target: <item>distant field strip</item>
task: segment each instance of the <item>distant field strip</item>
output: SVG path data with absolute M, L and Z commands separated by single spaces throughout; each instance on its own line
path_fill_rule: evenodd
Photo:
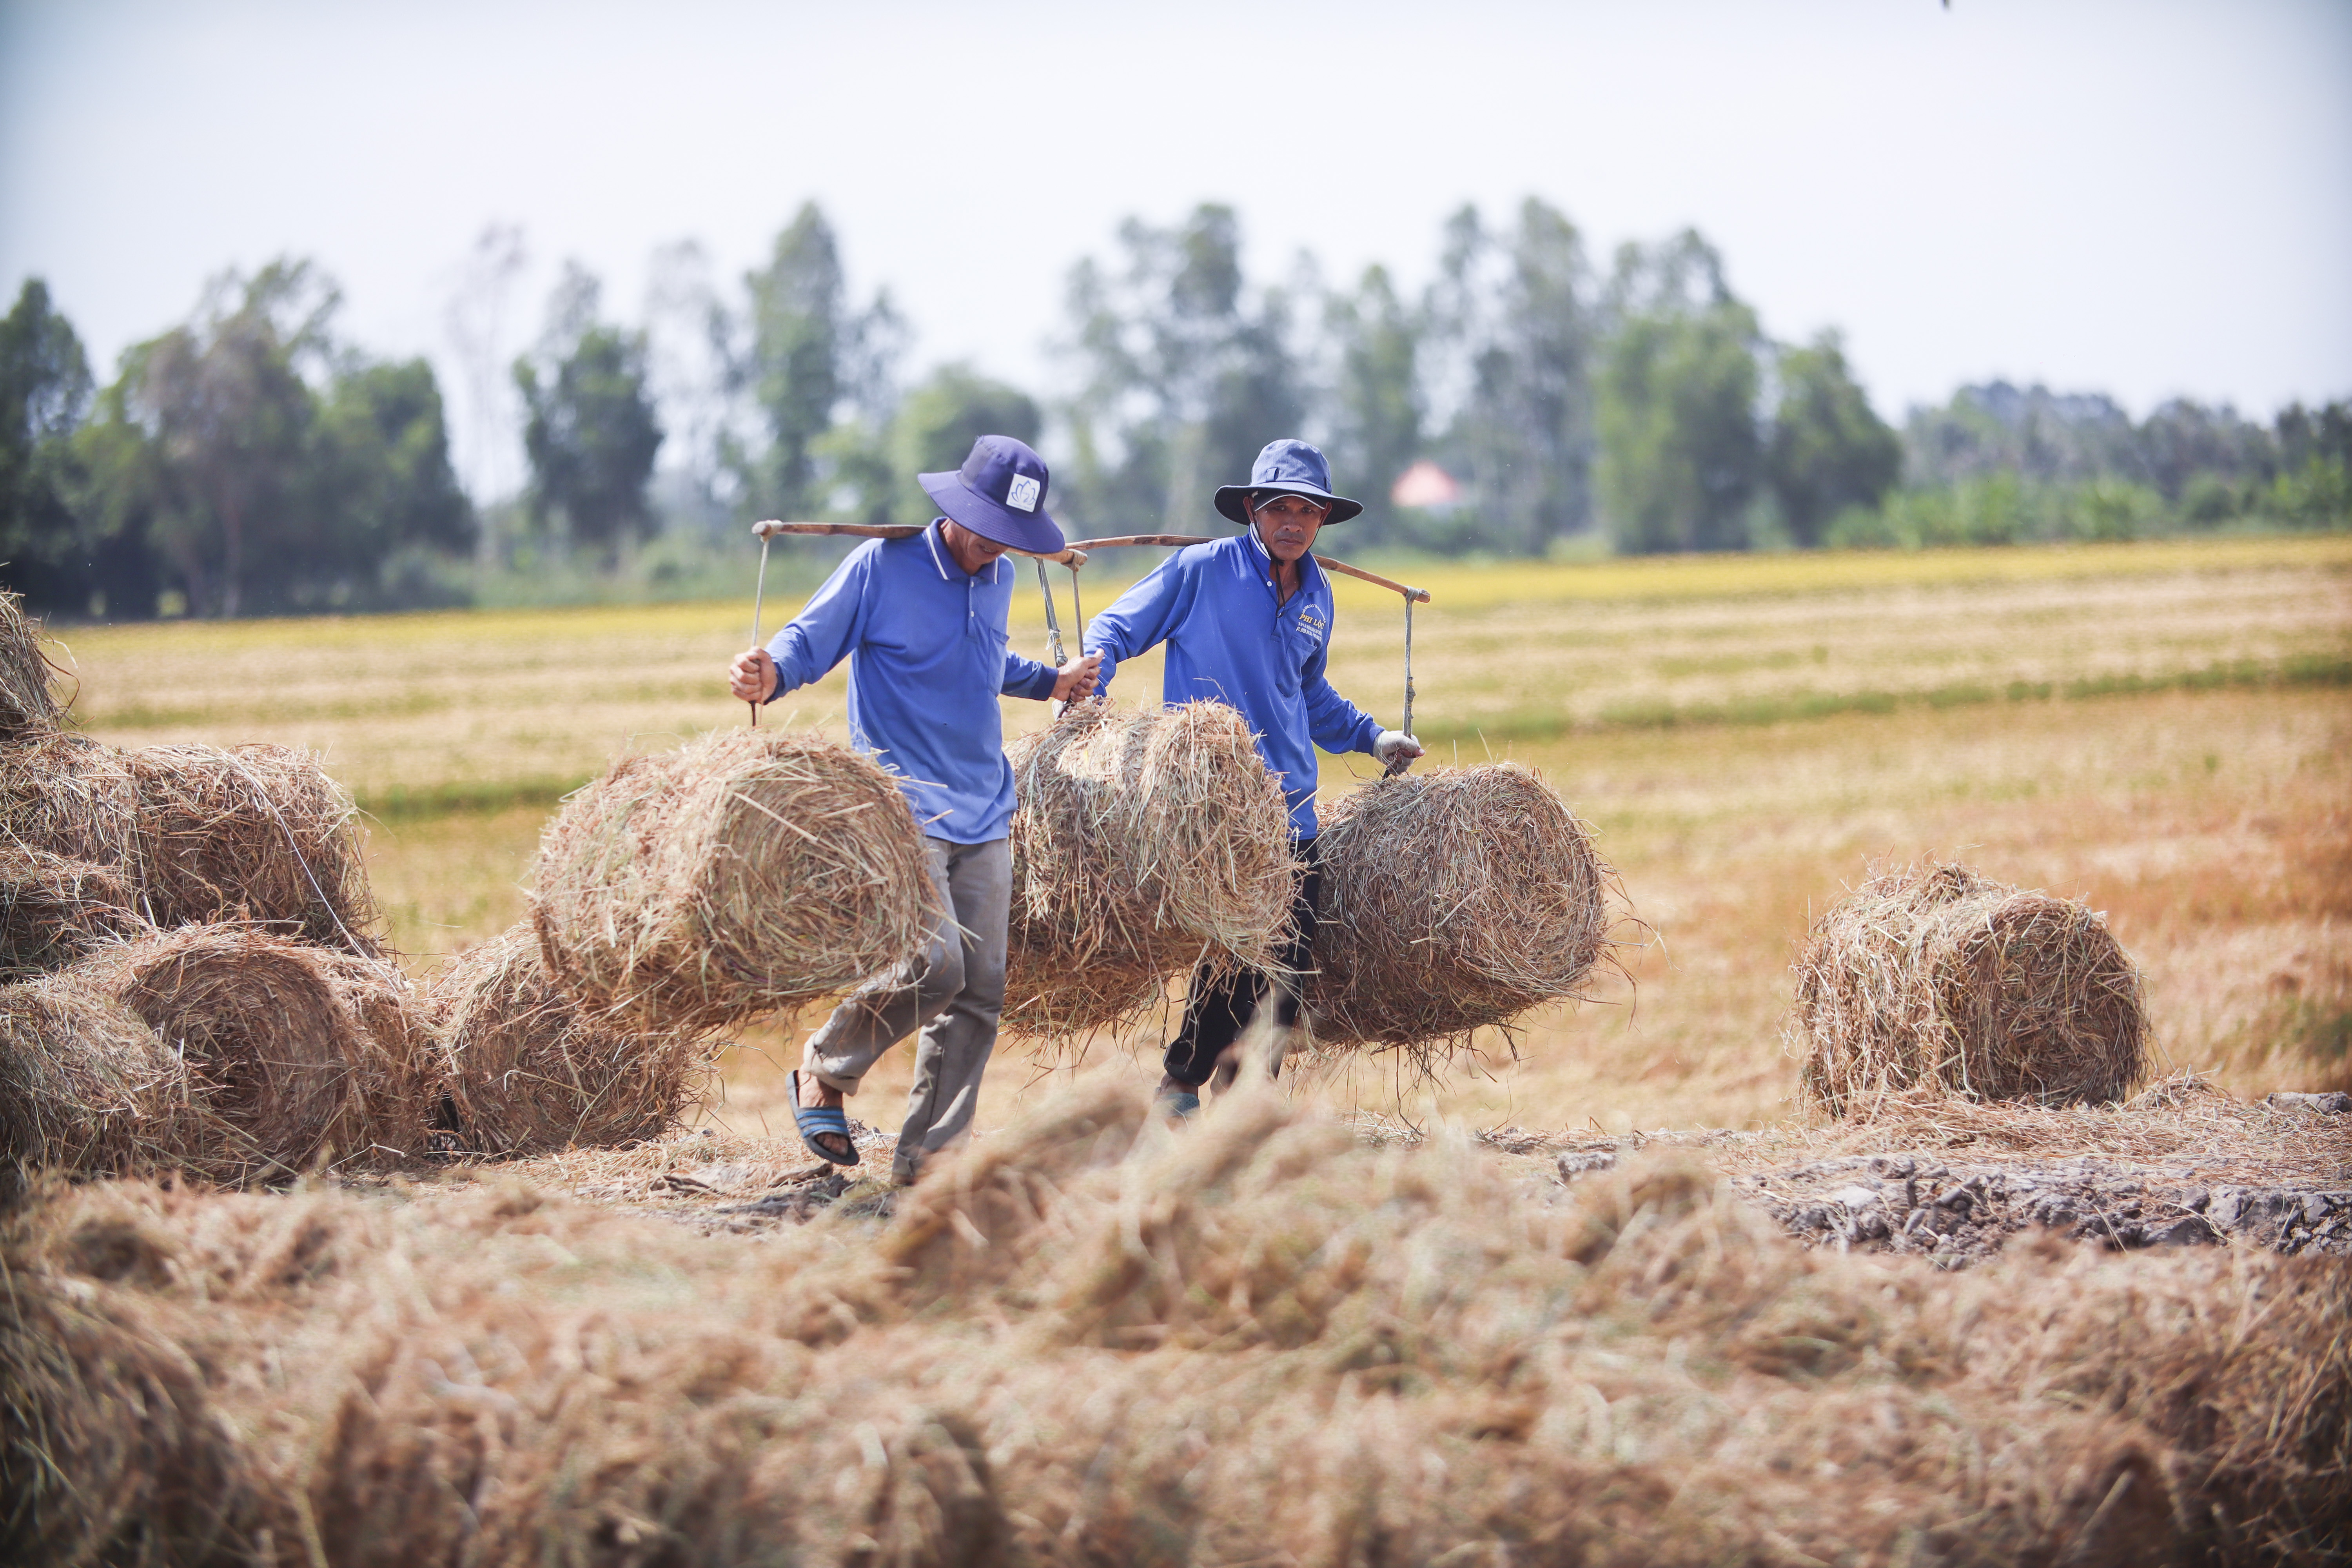
M 1783 722 L 1824 717 L 2224 688 L 2341 688 L 2352 682 L 2352 541 L 2289 539 L 2027 550 L 1648 560 L 1583 565 L 1392 566 L 1437 595 L 1415 614 L 1416 730 L 1432 740 L 1531 739 L 1606 731 Z M 92 733 L 125 743 L 268 741 L 315 747 L 370 811 L 388 820 L 548 804 L 629 752 L 658 749 L 750 715 L 724 694 L 721 670 L 747 636 L 748 603 L 227 623 L 175 623 L 68 631 L 61 637 L 83 685 L 74 713 Z M 1389 725 L 1402 710 L 1402 610 L 1394 595 L 1351 582 L 1342 589 L 1330 668 L 1339 688 Z M 761 721 L 843 729 L 845 677 L 841 672 L 768 710 Z M 1014 647 L 1045 657 L 1044 620 L 1033 583 L 1015 597 Z M 1159 692 L 1155 655 L 1123 667 L 1114 694 L 1129 706 Z M 1007 701 L 1009 727 L 1042 724 L 1043 704 Z M 1108 571 L 1085 595 L 1098 610 L 1120 581 Z M 771 604 L 770 630 L 796 606 Z M 1067 576 L 1053 573 L 1067 616 Z
M 2003 702 L 2069 700 L 2171 691 L 2352 686 L 2352 657 L 2305 656 L 2270 663 L 2248 660 L 2155 677 L 2126 675 L 2062 682 L 2015 680 L 2000 689 L 1974 683 L 1918 690 L 1810 693 L 1783 698 L 1759 698 L 1722 704 L 1627 706 L 1605 709 L 1594 719 L 1578 721 L 1558 710 L 1501 714 L 1480 721 L 1441 719 L 1416 722 L 1416 730 L 1424 740 L 1548 739 L 1572 733 L 1706 726 L 1777 724 L 1853 713 L 1891 713 L 1913 705 L 1941 709 Z

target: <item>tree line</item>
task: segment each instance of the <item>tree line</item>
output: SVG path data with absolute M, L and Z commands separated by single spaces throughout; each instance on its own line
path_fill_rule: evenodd
M 103 387 L 40 279 L 27 280 L 0 329 L 0 579 L 47 610 L 121 617 L 356 610 L 465 600 L 468 574 L 550 551 L 609 570 L 656 534 L 719 531 L 761 515 L 912 523 L 931 514 L 913 474 L 957 465 L 975 435 L 996 430 L 1044 446 L 1056 462 L 1056 510 L 1081 531 L 1194 530 L 1269 436 L 1302 433 L 1328 448 L 1343 486 L 1367 503 L 1350 547 L 1530 556 L 1591 542 L 1626 552 L 2121 537 L 2220 527 L 2344 527 L 2352 512 L 2352 406 L 2288 407 L 2268 425 L 2182 400 L 2136 422 L 2110 399 L 1987 384 L 1891 426 L 1874 408 L 1832 331 L 1803 343 L 1776 342 L 1730 286 L 1720 253 L 1693 231 L 1595 258 L 1566 215 L 1533 198 L 1498 222 L 1466 205 L 1443 226 L 1433 279 L 1413 294 L 1383 265 L 1336 285 L 1304 254 L 1274 279 L 1247 275 L 1239 216 L 1211 203 L 1164 226 L 1129 219 L 1107 251 L 1072 268 L 1051 355 L 1058 387 L 1044 397 L 954 363 L 906 382 L 909 332 L 887 294 L 854 299 L 835 233 L 816 205 L 805 205 L 735 289 L 715 286 L 692 247 L 673 247 L 659 310 L 634 328 L 611 319 L 594 277 L 567 266 L 529 350 L 503 365 L 530 472 L 517 498 L 469 498 L 454 475 L 445 404 L 429 363 L 376 359 L 338 335 L 333 282 L 300 260 L 215 280 L 187 321 L 126 352 Z

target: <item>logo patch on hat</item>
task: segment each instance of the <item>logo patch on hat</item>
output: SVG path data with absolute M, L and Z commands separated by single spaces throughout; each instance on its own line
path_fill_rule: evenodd
M 1032 476 L 1013 474 L 1009 480 L 1005 501 L 1007 507 L 1025 512 L 1034 512 L 1040 499 L 1042 487 L 1040 480 Z

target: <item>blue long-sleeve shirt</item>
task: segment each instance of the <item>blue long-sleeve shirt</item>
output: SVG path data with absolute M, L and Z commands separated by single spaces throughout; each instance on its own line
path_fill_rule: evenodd
M 1300 587 L 1286 604 L 1277 598 L 1271 558 L 1253 531 L 1178 551 L 1088 623 L 1084 648 L 1103 654 L 1100 680 L 1107 689 L 1118 664 L 1165 640 L 1163 700 L 1171 704 L 1205 697 L 1236 708 L 1256 734 L 1259 752 L 1286 791 L 1293 833 L 1301 839 L 1315 837 L 1316 745 L 1336 753 L 1373 752 L 1381 726 L 1334 689 L 1325 673 L 1335 603 L 1327 577 L 1310 555 L 1299 562 Z
M 955 844 L 978 844 L 1006 837 L 1014 805 L 1014 774 L 1003 753 L 998 694 L 1049 699 L 1058 672 L 1008 648 L 1007 618 L 1017 572 L 1002 557 L 975 575 L 959 567 L 936 522 L 920 536 L 864 543 L 848 555 L 801 612 L 768 645 L 779 676 L 772 700 L 824 677 L 845 657 L 850 662 L 847 707 L 853 743 L 894 772 L 926 834 Z

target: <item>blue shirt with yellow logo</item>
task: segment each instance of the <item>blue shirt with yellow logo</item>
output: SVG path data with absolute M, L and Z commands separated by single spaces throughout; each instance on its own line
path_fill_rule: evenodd
M 1223 701 L 1239 710 L 1254 731 L 1265 764 L 1283 784 L 1297 837 L 1315 837 L 1316 745 L 1335 753 L 1372 752 L 1381 726 L 1335 690 L 1325 675 L 1334 600 L 1327 577 L 1311 555 L 1300 561 L 1300 588 L 1286 604 L 1277 601 L 1271 558 L 1252 531 L 1179 551 L 1090 621 L 1084 647 L 1104 655 L 1100 679 L 1106 690 L 1118 664 L 1166 641 L 1163 700 L 1171 704 L 1204 698 Z

